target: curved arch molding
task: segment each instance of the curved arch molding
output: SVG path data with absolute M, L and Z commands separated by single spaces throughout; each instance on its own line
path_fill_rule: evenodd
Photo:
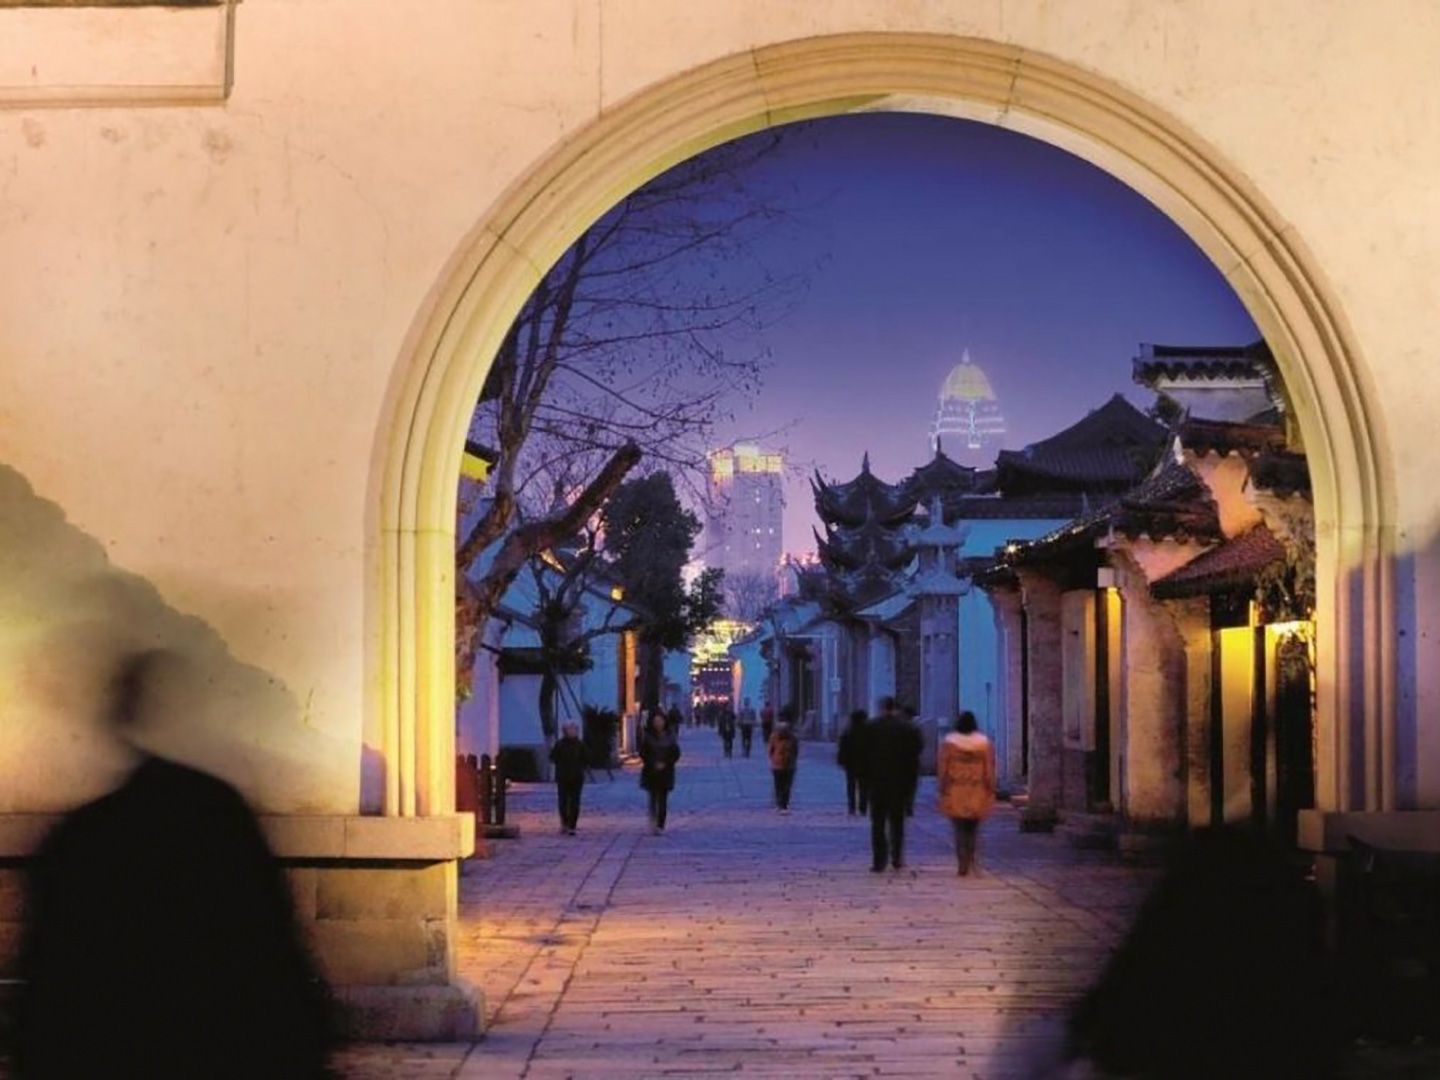
M 1172 118 L 1093 73 L 1020 48 L 939 35 L 862 34 L 810 39 L 765 47 L 710 63 L 645 90 L 605 112 L 540 162 L 490 210 L 439 286 L 431 313 L 405 358 L 377 455 L 380 479 L 377 594 L 380 701 L 377 735 L 387 762 L 382 810 L 400 816 L 446 813 L 453 807 L 453 539 L 460 453 L 471 411 L 500 339 L 540 275 L 587 226 L 626 194 L 673 164 L 728 139 L 800 119 L 862 111 L 926 111 L 988 122 L 1043 139 L 1089 160 L 1139 191 L 1180 225 L 1225 274 L 1276 354 L 1311 465 L 1315 488 L 1318 567 L 1318 800 L 1325 810 L 1387 810 L 1395 808 L 1395 652 L 1386 628 L 1393 621 L 1392 486 L 1387 454 L 1355 343 L 1304 243 L 1245 178 Z

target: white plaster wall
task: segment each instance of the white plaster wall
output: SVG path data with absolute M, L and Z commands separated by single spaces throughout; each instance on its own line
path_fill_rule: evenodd
M 1413 670 L 1432 670 L 1440 609 L 1440 492 L 1432 482 L 1431 420 L 1440 405 L 1440 347 L 1429 318 L 1440 303 L 1440 127 L 1430 89 L 1440 44 L 1440 9 L 1424 0 L 1215 0 L 1089 0 L 1081 5 L 1032 0 L 837 0 L 823 5 L 731 0 L 700 5 L 676 0 L 248 0 L 237 9 L 234 94 L 223 107 L 0 109 L 0 458 L 111 566 L 153 586 L 164 637 L 187 618 L 217 664 L 262 677 L 263 693 L 237 674 L 229 708 L 191 727 L 244 742 L 245 755 L 216 755 L 219 767 L 270 809 L 355 809 L 364 724 L 380 693 L 374 654 L 379 615 L 365 603 L 378 569 L 373 528 L 388 391 L 449 261 L 501 193 L 601 108 L 691 67 L 762 43 L 857 30 L 935 31 L 983 37 L 1055 55 L 1120 83 L 1178 119 L 1257 186 L 1323 267 L 1360 346 L 1396 462 L 1397 542 L 1412 559 L 1400 580 Z M 105 753 L 78 731 L 61 752 L 32 722 L 27 734 L 0 726 L 0 771 L 12 776 L 23 758 L 46 781 L 15 799 L 34 808 L 69 803 L 96 787 Z M 45 714 L 43 693 L 21 678 L 46 631 L 74 614 L 64 603 L 35 604 L 0 641 L 0 685 L 12 716 Z M 1411 796 L 1440 806 L 1440 730 L 1415 719 L 1440 715 L 1440 676 L 1401 676 L 1414 763 Z M 0 11 L 0 71 L 76 67 L 72 39 Z M 32 578 L 64 580 L 71 569 L 40 556 L 23 567 Z M 122 41 L 142 68 L 151 44 L 140 34 Z M 301 780 L 267 761 L 297 762 Z

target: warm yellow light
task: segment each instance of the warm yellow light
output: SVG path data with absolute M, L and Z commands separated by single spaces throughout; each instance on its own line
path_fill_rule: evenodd
M 462 476 L 483 484 L 488 480 L 491 466 L 489 462 L 478 456 L 467 452 L 462 455 L 461 470 Z
M 1297 635 L 1307 635 L 1313 627 L 1313 623 L 1307 620 L 1293 620 L 1266 624 L 1267 632 L 1271 633 L 1278 637 Z
M 612 587 L 610 594 L 611 599 L 618 602 L 624 599 L 624 591 L 623 587 L 617 585 Z

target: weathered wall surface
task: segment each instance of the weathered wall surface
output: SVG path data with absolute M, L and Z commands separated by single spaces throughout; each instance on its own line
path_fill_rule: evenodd
M 451 261 L 497 200 L 546 154 L 611 105 L 692 67 L 763 44 L 849 31 L 927 31 L 979 37 L 1052 55 L 1112 80 L 1179 120 L 1260 191 L 1322 268 L 1356 339 L 1394 462 L 1399 547 L 1410 672 L 1402 672 L 1402 736 L 1410 747 L 1409 797 L 1440 806 L 1440 730 L 1421 731 L 1416 718 L 1437 715 L 1437 685 L 1410 677 L 1428 662 L 1440 618 L 1440 492 L 1432 482 L 1431 422 L 1440 404 L 1440 364 L 1430 315 L 1440 304 L 1440 128 L 1429 89 L 1440 44 L 1440 10 L 1421 0 L 1359 5 L 1339 0 L 1099 0 L 1070 6 L 1037 0 L 841 0 L 820 6 L 737 0 L 699 5 L 661 0 L 306 0 L 248 0 L 236 9 L 232 93 L 224 104 L 127 106 L 122 82 L 184 85 L 219 77 L 216 56 L 193 57 L 202 37 L 155 49 L 159 12 L 0 12 L 0 329 L 0 455 L 24 496 L 54 507 L 47 526 L 18 525 L 5 548 L 7 594 L 22 575 L 35 602 L 9 608 L 0 644 L 0 772 L 37 766 L 47 779 L 8 798 L 53 809 L 91 792 L 112 758 L 81 730 L 47 737 L 64 710 L 44 690 L 71 669 L 51 663 L 49 679 L 33 677 L 46 636 L 84 611 L 70 606 L 75 559 L 42 539 L 50 526 L 84 540 L 83 562 L 133 583 L 162 639 L 188 625 L 226 675 L 225 706 L 190 726 L 246 743 L 214 763 L 269 809 L 344 812 L 356 809 L 365 726 L 377 709 L 377 480 L 394 419 L 388 399 Z M 66 106 L 98 95 L 66 92 L 85 78 L 104 82 L 105 107 Z M 88 68 L 76 48 L 104 51 Z

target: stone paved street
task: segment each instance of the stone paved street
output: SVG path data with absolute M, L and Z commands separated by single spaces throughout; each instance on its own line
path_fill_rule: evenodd
M 497 844 L 494 858 L 470 863 L 462 879 L 462 970 L 486 992 L 489 1033 L 478 1045 L 363 1047 L 345 1052 L 340 1069 L 352 1078 L 655 1077 L 741 1071 L 748 1076 L 952 1076 L 994 1078 L 1023 1075 L 1025 1062 L 1053 1039 L 1058 1017 L 1126 925 L 1148 876 L 1049 837 L 1019 834 L 1012 811 L 1002 809 L 982 834 L 983 877 L 955 876 L 948 823 L 933 810 L 933 780 L 922 788 L 903 872 L 869 873 L 868 824 L 845 814 L 842 776 L 832 763 L 833 747 L 805 745 L 791 815 L 782 817 L 770 806 L 770 774 L 762 757 L 723 761 L 713 731 L 689 731 L 667 834 L 650 836 L 633 770 L 588 784 L 579 837 L 558 836 L 549 787 L 518 791 L 511 806 L 525 838 Z

